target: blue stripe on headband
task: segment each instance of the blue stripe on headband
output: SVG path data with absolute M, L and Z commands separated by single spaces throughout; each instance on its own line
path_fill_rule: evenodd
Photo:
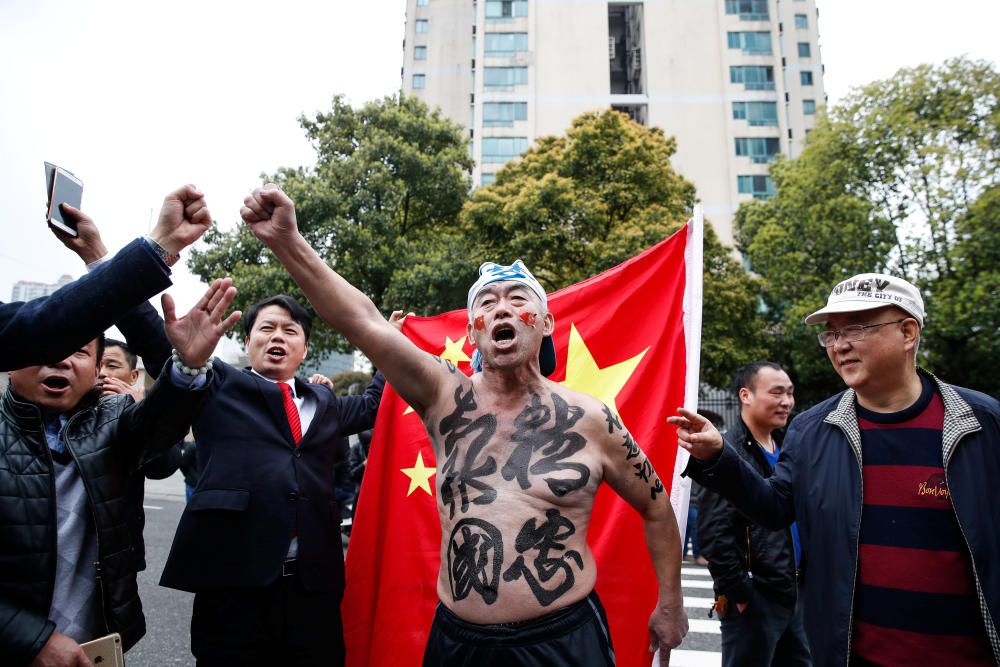
M 493 262 L 484 262 L 479 269 L 479 277 L 468 292 L 467 309 L 471 318 L 473 302 L 486 286 L 495 282 L 506 281 L 519 283 L 530 289 L 539 299 L 547 310 L 547 299 L 545 291 L 524 264 L 522 260 L 518 259 L 512 265 L 506 266 L 497 264 Z

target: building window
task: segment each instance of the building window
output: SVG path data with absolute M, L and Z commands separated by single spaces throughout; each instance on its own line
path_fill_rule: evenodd
M 800 71 L 800 84 L 804 86 L 813 86 L 813 75 L 812 71 Z
M 505 32 L 491 33 L 485 33 L 485 55 L 509 55 L 518 52 L 527 51 L 528 47 L 528 38 L 527 33 L 521 32 L 503 33 Z
M 413 54 L 414 60 L 425 60 L 427 56 L 427 46 L 415 46 Z
M 731 83 L 742 83 L 747 90 L 774 90 L 775 86 L 772 66 L 730 66 L 730 79 Z
M 733 118 L 736 120 L 746 120 L 750 126 L 778 126 L 777 102 L 750 101 L 748 102 L 733 102 Z
M 808 29 L 808 16 L 805 14 L 795 14 L 795 27 L 798 29 Z
M 768 0 L 725 0 L 725 5 L 726 13 L 732 15 L 739 15 L 741 20 L 769 20 L 768 4 Z
M 527 67 L 485 67 L 483 73 L 483 81 L 484 87 L 507 87 L 522 84 L 526 84 L 528 80 Z
M 485 102 L 483 105 L 483 123 L 484 127 L 512 126 L 515 121 L 522 121 L 527 119 L 527 102 Z
M 417 34 L 426 33 L 428 32 L 428 20 L 424 19 L 417 19 L 415 22 L 415 31 Z
M 424 89 L 425 87 L 426 79 L 425 74 L 413 74 L 412 81 L 412 89 Z
M 780 152 L 780 140 L 777 138 L 751 137 L 749 138 L 735 138 L 735 147 L 736 155 L 742 157 L 749 157 L 753 163 L 767 163 L 773 160 L 774 156 Z
M 733 49 L 740 49 L 743 53 L 751 55 L 770 55 L 773 53 L 772 49 L 771 34 L 767 31 L 753 31 L 749 32 L 727 32 L 728 48 Z
M 429 0 L 416 0 L 416 6 L 426 6 L 429 4 Z
M 804 115 L 814 115 L 816 110 L 816 104 L 814 99 L 803 99 L 803 111 Z
M 797 44 L 798 52 L 798 56 L 801 58 L 809 58 L 811 55 L 811 50 L 809 42 L 800 42 Z
M 486 19 L 499 20 L 510 19 L 520 17 L 524 17 L 528 15 L 528 5 L 527 0 L 487 0 L 485 5 Z
M 482 173 L 480 182 L 482 186 L 493 184 L 496 180 L 496 173 Z
M 482 145 L 482 163 L 503 163 L 523 153 L 528 148 L 528 139 L 525 137 L 484 137 Z
M 768 199 L 772 197 L 776 194 L 776 190 L 773 181 L 770 176 L 764 175 L 738 175 L 738 192 L 741 194 L 749 194 L 758 199 Z

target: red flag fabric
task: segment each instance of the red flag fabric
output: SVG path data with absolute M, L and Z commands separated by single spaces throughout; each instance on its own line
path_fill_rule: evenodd
M 559 364 L 549 379 L 598 397 L 618 412 L 624 424 L 646 452 L 665 485 L 672 484 L 677 453 L 676 432 L 664 422 L 685 400 L 686 358 L 683 305 L 685 293 L 685 253 L 688 227 L 639 255 L 599 275 L 549 295 L 549 308 L 555 318 L 554 341 Z M 342 610 L 349 667 L 419 666 L 438 598 L 436 587 L 440 562 L 441 535 L 434 480 L 435 455 L 420 419 L 388 385 L 379 410 L 347 555 L 347 582 Z M 600 486 L 587 535 L 598 566 L 597 591 L 607 611 L 618 665 L 650 665 L 648 618 L 657 600 L 656 576 L 646 549 L 641 517 L 606 485 Z M 429 318 L 407 318 L 404 331 L 420 348 L 451 361 L 467 374 L 473 349 L 466 339 L 467 312 L 460 310 Z

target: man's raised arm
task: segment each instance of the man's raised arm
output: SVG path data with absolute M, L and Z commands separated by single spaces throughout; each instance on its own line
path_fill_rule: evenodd
M 794 506 L 791 477 L 797 450 L 794 428 L 790 429 L 773 475 L 766 479 L 730 446 L 726 445 L 721 435 L 705 417 L 689 410 L 679 407 L 677 416 L 668 417 L 667 421 L 678 428 L 678 444 L 692 455 L 683 473 L 708 488 L 715 490 L 752 521 L 772 530 L 786 527 L 794 521 Z
M 370 299 L 331 269 L 299 233 L 293 201 L 273 183 L 255 190 L 245 198 L 241 215 L 252 231 L 275 255 L 299 286 L 322 320 L 342 334 L 357 347 L 385 374 L 396 390 L 421 415 L 434 395 L 441 376 L 439 367 L 430 356 L 417 348 L 399 331 L 384 319 Z
M 167 195 L 156 226 L 147 239 L 138 239 L 121 250 L 112 260 L 49 296 L 27 302 L 0 304 L 0 370 L 9 370 L 61 360 L 108 328 L 128 310 L 167 288 L 171 284 L 169 268 L 181 250 L 201 236 L 211 223 L 203 196 L 194 186 L 187 185 Z M 63 213 L 77 211 L 64 205 Z

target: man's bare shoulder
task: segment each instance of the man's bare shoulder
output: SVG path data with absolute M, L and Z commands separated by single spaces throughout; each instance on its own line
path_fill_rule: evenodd
M 558 383 L 546 379 L 546 387 L 551 394 L 557 396 L 566 403 L 573 406 L 580 412 L 581 416 L 578 422 L 578 429 L 587 436 L 588 441 L 606 444 L 611 442 L 610 436 L 623 429 L 621 423 L 614 411 L 600 400 L 589 394 L 570 389 Z
M 470 391 L 473 385 L 473 380 L 461 370 L 451 361 L 435 355 L 427 354 L 432 361 L 433 382 L 428 384 L 424 389 L 426 393 L 426 414 L 422 415 L 425 420 L 442 412 L 452 410 L 459 396 Z

